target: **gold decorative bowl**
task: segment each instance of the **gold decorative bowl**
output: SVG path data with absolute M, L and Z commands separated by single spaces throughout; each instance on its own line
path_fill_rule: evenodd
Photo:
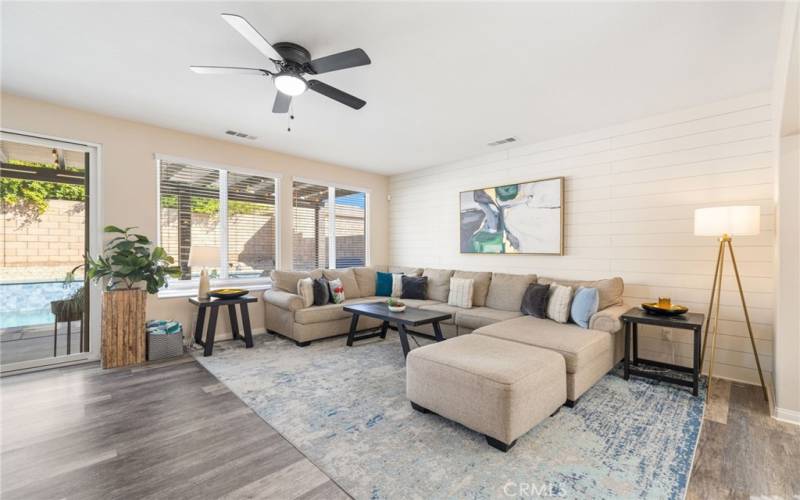
M 248 291 L 241 289 L 229 288 L 227 289 L 217 289 L 209 291 L 208 294 L 211 297 L 226 299 L 236 298 L 241 297 L 247 295 Z
M 659 307 L 658 302 L 652 303 L 644 303 L 640 306 L 647 312 L 655 315 L 670 316 L 677 316 L 688 312 L 688 308 L 684 306 L 673 304 L 666 308 L 662 307 Z

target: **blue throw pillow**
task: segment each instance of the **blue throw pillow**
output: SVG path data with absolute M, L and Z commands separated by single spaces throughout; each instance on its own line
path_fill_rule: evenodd
M 375 296 L 381 296 L 390 297 L 392 292 L 392 282 L 393 278 L 391 273 L 377 272 L 376 275 L 376 289 Z
M 583 328 L 588 328 L 590 317 L 598 311 L 599 303 L 599 291 L 595 288 L 580 287 L 575 293 L 573 297 L 570 314 L 572 320 L 578 325 Z

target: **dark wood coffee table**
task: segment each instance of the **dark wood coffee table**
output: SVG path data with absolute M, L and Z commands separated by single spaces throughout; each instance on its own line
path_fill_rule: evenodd
M 389 325 L 395 325 L 399 335 L 405 358 L 410 350 L 407 335 L 411 334 L 438 341 L 444 340 L 439 323 L 452 317 L 449 313 L 408 307 L 404 312 L 397 313 L 389 311 L 388 306 L 382 302 L 347 305 L 342 310 L 353 314 L 347 341 L 347 346 L 352 346 L 354 341 L 358 341 L 378 336 L 385 338 Z M 361 315 L 383 320 L 381 327 L 373 330 L 366 330 L 362 332 L 357 332 L 358 319 Z M 410 330 L 406 327 L 413 327 L 432 323 L 435 336 Z

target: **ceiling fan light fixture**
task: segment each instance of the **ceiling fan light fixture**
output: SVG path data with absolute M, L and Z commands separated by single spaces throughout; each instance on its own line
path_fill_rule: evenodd
M 304 79 L 298 75 L 290 73 L 282 73 L 274 77 L 274 83 L 277 89 L 282 93 L 289 96 L 299 96 L 307 90 L 308 85 Z

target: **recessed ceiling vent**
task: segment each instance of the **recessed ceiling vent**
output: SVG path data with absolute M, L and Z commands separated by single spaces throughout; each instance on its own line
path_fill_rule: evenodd
M 498 140 L 488 143 L 488 146 L 493 147 L 518 141 L 519 140 L 515 137 L 509 137 L 502 139 Z
M 244 138 L 248 139 L 253 140 L 257 139 L 257 137 L 252 135 L 249 135 L 245 133 L 232 130 L 227 130 L 225 133 L 228 135 L 234 136 L 240 138 Z

